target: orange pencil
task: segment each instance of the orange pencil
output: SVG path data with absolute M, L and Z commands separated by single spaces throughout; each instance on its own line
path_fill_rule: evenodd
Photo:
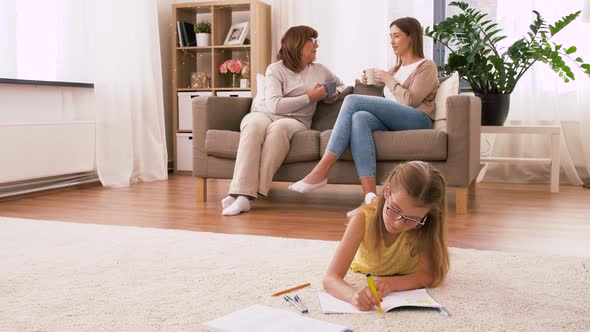
M 310 283 L 306 283 L 304 284 L 287 289 L 276 293 L 272 294 L 272 296 L 278 296 L 287 293 L 304 288 L 311 285 Z

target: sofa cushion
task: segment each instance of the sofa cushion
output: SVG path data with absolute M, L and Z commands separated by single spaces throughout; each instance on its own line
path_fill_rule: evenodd
M 454 72 L 451 76 L 445 77 L 440 79 L 440 85 L 437 91 L 435 99 L 435 120 L 445 120 L 447 117 L 447 108 L 446 101 L 449 96 L 458 95 L 460 92 L 460 81 L 458 73 Z
M 343 101 L 346 96 L 352 93 L 353 90 L 352 87 L 348 87 L 341 92 L 337 100 L 332 104 L 328 104 L 320 101 L 317 105 L 316 110 L 312 119 L 311 129 L 321 131 L 327 130 L 333 128 L 341 107 Z
M 384 89 L 385 85 L 383 84 L 367 85 L 363 84 L 359 79 L 355 80 L 355 85 L 353 90 L 353 94 L 366 95 L 373 96 L 384 97 Z
M 441 130 L 426 129 L 424 130 L 386 131 L 375 131 L 373 134 L 376 149 L 377 161 L 403 161 L 414 160 L 435 161 L 446 160 L 447 156 L 447 133 Z M 322 155 L 325 152 L 332 130 L 328 130 L 321 133 L 320 140 L 320 151 Z M 343 160 L 353 160 L 350 147 L 347 147 L 341 158 Z
M 290 163 L 319 160 L 320 156 L 319 149 L 320 151 L 320 131 L 312 130 L 297 133 L 292 137 L 291 142 L 290 149 L 285 159 L 284 163 Z
M 318 161 L 320 156 L 319 151 L 320 131 L 307 131 L 296 133 L 291 140 L 291 147 L 285 159 L 284 163 L 291 163 L 309 161 Z M 237 151 L 239 143 L 240 133 L 236 131 L 216 130 L 208 130 L 206 136 L 205 143 L 208 156 L 227 159 L 235 159 L 237 155 Z
M 266 77 L 262 74 L 258 73 L 256 76 L 257 92 L 252 102 L 251 108 L 251 112 L 264 112 L 268 110 L 266 102 Z

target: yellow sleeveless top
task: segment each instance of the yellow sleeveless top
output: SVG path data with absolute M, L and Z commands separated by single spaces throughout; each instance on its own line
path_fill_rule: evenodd
M 404 275 L 410 274 L 418 271 L 419 265 L 419 260 L 418 255 L 412 257 L 411 252 L 413 248 L 413 244 L 408 237 L 406 232 L 401 233 L 394 242 L 388 248 L 385 244 L 382 238 L 378 238 L 373 229 L 371 229 L 371 223 L 376 222 L 374 218 L 378 204 L 374 203 L 366 206 L 363 210 L 365 217 L 365 233 L 362 241 L 351 264 L 351 268 L 354 272 L 369 273 L 379 276 Z M 377 242 L 380 250 L 379 256 L 375 250 Z

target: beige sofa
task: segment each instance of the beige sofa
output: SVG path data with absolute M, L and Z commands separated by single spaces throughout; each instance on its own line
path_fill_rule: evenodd
M 458 95 L 447 98 L 447 119 L 436 121 L 434 130 L 413 130 L 393 132 L 374 131 L 377 159 L 377 178 L 380 182 L 390 169 L 400 162 L 412 160 L 422 160 L 430 162 L 444 174 L 449 187 L 455 188 L 456 196 L 456 214 L 465 214 L 467 210 L 467 199 L 474 191 L 475 179 L 480 169 L 480 131 L 481 105 L 478 97 Z M 241 120 L 250 110 L 252 98 L 221 97 L 193 98 L 193 176 L 197 178 L 197 201 L 206 201 L 207 194 L 206 183 L 207 178 L 231 179 L 239 141 L 239 129 Z M 283 164 L 274 177 L 274 181 L 294 182 L 305 176 L 319 160 L 326 148 L 332 129 L 345 96 L 352 93 L 361 94 L 382 95 L 382 88 L 369 88 L 358 84 L 354 87 L 348 87 L 342 94 L 338 101 L 331 105 L 319 103 L 312 122 L 311 130 L 295 134 L 291 143 L 291 148 Z M 329 184 L 358 184 L 359 182 L 350 150 L 348 147 L 342 157 L 330 171 L 328 179 Z

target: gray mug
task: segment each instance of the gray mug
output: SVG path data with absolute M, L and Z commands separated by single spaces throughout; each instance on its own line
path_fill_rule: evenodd
M 331 81 L 333 82 L 325 82 L 321 84 L 321 85 L 325 87 L 327 92 L 328 98 L 329 98 L 333 97 L 336 91 L 336 81 Z

